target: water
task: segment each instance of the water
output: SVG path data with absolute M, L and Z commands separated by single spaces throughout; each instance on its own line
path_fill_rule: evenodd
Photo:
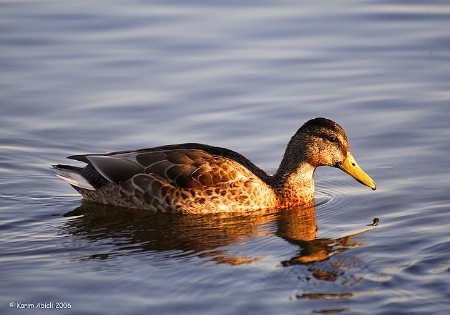
M 0 6 L 0 149 L 1 278 L 0 285 L 0 314 L 48 314 L 48 309 L 26 311 L 17 307 L 63 307 L 63 314 L 149 313 L 154 314 L 448 314 L 450 306 L 449 212 L 450 198 L 449 137 L 450 65 L 450 5 L 444 1 L 419 1 L 261 2 L 256 3 L 177 1 L 168 2 L 110 1 L 106 2 L 2 1 Z M 276 213 L 223 216 L 189 216 L 146 213 L 82 203 L 74 189 L 54 176 L 50 164 L 64 163 L 66 155 L 148 147 L 165 144 L 188 142 L 206 143 L 235 149 L 269 172 L 275 172 L 288 140 L 305 120 L 323 115 L 340 123 L 347 132 L 354 155 L 364 170 L 378 183 L 375 193 L 336 169 L 322 168 L 316 171 L 316 208 Z M 374 217 L 381 219 L 378 227 L 368 226 Z

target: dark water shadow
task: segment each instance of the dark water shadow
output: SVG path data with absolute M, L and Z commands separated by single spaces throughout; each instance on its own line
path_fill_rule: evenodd
M 298 252 L 294 257 L 280 262 L 282 266 L 303 265 L 308 265 L 310 270 L 317 278 L 325 280 L 332 280 L 337 277 L 334 272 L 315 270 L 314 263 L 326 260 L 331 256 L 344 252 L 354 247 L 364 245 L 352 241 L 352 237 L 360 234 L 350 235 L 336 239 L 327 238 L 317 239 L 317 224 L 315 216 L 315 208 L 313 204 L 306 207 L 282 211 L 275 211 L 253 212 L 246 214 L 219 214 L 193 215 L 162 213 L 155 213 L 132 209 L 126 209 L 87 202 L 83 202 L 81 206 L 65 214 L 65 217 L 71 217 L 61 228 L 61 233 L 77 236 L 92 242 L 102 242 L 106 240 L 109 245 L 113 245 L 114 249 L 107 253 L 94 253 L 83 259 L 105 259 L 140 252 L 163 252 L 174 251 L 212 260 L 218 263 L 225 263 L 233 265 L 246 264 L 265 258 L 264 256 L 252 257 L 232 252 L 229 246 L 252 242 L 251 238 L 262 236 L 279 237 L 298 247 Z

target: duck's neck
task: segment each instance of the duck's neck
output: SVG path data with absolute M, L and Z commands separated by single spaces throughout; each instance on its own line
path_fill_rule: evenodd
M 309 202 L 314 199 L 314 182 L 313 175 L 316 167 L 313 166 L 305 162 L 301 162 L 293 172 L 291 167 L 286 168 L 282 162 L 280 167 L 273 177 L 273 186 L 281 202 L 287 206 L 292 206 L 301 205 Z

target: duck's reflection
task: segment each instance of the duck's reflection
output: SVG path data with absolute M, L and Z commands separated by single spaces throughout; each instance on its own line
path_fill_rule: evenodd
M 65 217 L 72 217 L 63 227 L 64 232 L 85 238 L 91 241 L 107 239 L 109 244 L 114 244 L 113 253 L 96 253 L 89 256 L 93 259 L 107 259 L 111 256 L 146 251 L 176 251 L 210 259 L 220 263 L 226 263 L 235 265 L 249 263 L 262 259 L 265 256 L 251 256 L 233 252 L 239 246 L 230 246 L 248 243 L 254 241 L 256 237 L 279 237 L 299 247 L 298 254 L 288 260 L 280 262 L 284 266 L 299 264 L 309 265 L 309 269 L 316 278 L 324 280 L 332 280 L 336 278 L 334 271 L 317 270 L 313 263 L 325 260 L 331 256 L 355 246 L 360 246 L 360 243 L 352 243 L 352 235 L 337 239 L 317 239 L 317 225 L 315 215 L 315 206 L 311 204 L 299 209 L 294 209 L 287 211 L 267 211 L 242 215 L 221 214 L 199 215 L 168 214 L 111 207 L 87 202 L 83 202 L 81 206 L 67 213 Z

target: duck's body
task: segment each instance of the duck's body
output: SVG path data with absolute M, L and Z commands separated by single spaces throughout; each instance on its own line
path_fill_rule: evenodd
M 75 155 L 68 158 L 88 163 L 84 168 L 62 165 L 54 165 L 58 176 L 68 181 L 87 200 L 112 205 L 161 211 L 195 213 L 238 212 L 269 208 L 286 208 L 298 206 L 311 201 L 314 197 L 314 185 L 313 174 L 316 167 L 326 165 L 339 167 L 364 184 L 375 190 L 375 183 L 359 168 L 350 152 L 346 135 L 340 126 L 329 120 L 322 118 L 317 118 L 306 123 L 298 130 L 289 143 L 278 171 L 272 177 L 239 153 L 228 149 L 193 143 L 164 146 L 133 151 L 124 151 L 101 154 Z

